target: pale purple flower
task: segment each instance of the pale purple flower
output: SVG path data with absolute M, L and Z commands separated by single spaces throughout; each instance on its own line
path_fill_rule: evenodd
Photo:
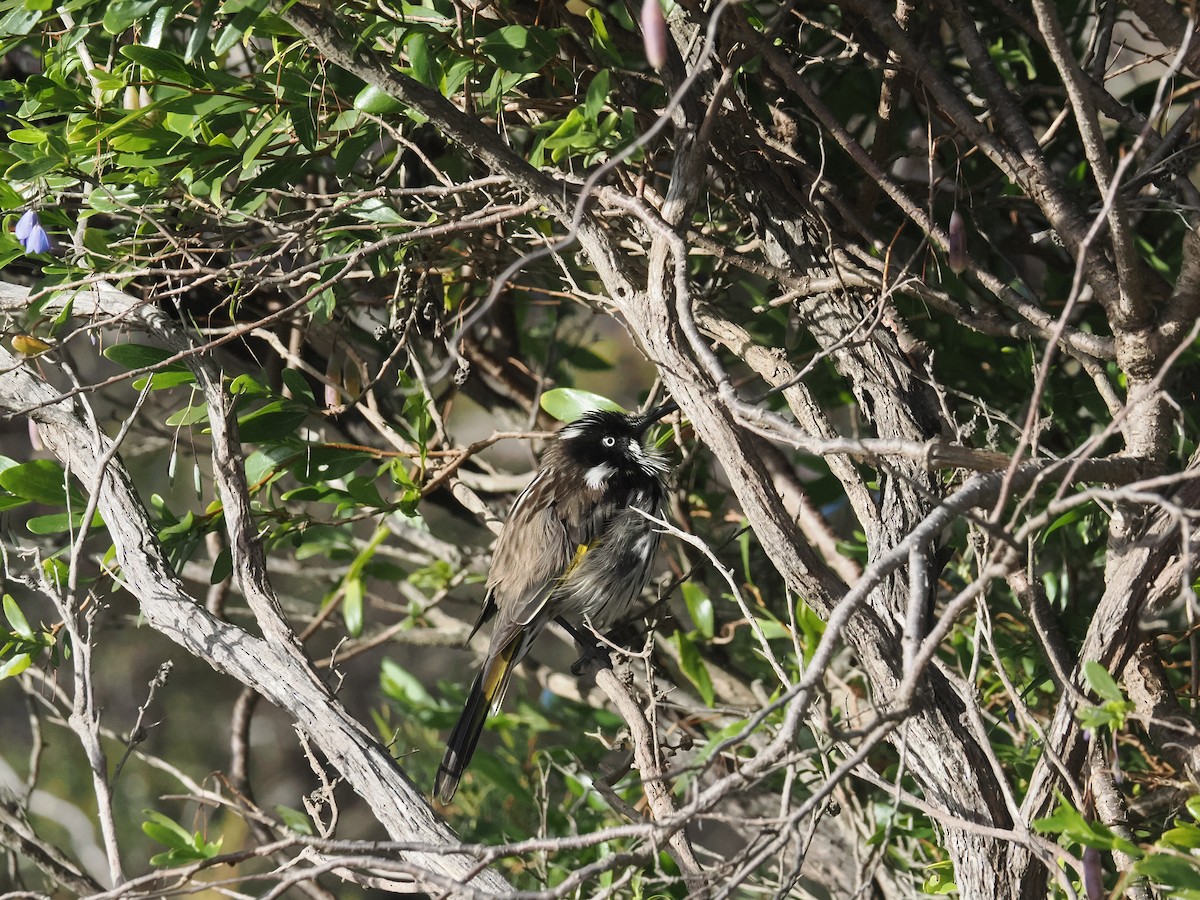
M 23 243 L 27 240 L 35 225 L 40 224 L 37 214 L 32 210 L 27 210 L 20 219 L 15 227 L 15 235 L 19 241 Z
M 15 228 L 15 235 L 22 244 L 26 253 L 33 254 L 50 252 L 53 248 L 53 243 L 41 223 L 37 213 L 33 210 L 28 210 L 18 222 Z

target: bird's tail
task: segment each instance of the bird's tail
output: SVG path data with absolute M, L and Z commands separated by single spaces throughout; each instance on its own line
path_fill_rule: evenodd
M 488 715 L 502 700 L 517 661 L 517 649 L 522 641 L 519 631 L 504 647 L 498 655 L 487 660 L 473 684 L 464 709 L 448 740 L 446 750 L 435 780 L 434 793 L 444 805 L 451 801 L 475 751 Z

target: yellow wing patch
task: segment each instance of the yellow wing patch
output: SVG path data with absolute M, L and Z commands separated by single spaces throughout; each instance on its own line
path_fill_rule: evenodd
M 576 569 L 590 549 L 590 545 L 584 544 L 578 544 L 575 553 L 560 577 L 560 580 L 564 580 Z

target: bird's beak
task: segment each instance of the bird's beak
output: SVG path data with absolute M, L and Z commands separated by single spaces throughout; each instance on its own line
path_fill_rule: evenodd
M 641 432 L 645 431 L 648 427 L 657 422 L 664 417 L 678 410 L 678 404 L 674 401 L 670 401 L 653 408 L 638 419 L 635 426 L 636 431 Z

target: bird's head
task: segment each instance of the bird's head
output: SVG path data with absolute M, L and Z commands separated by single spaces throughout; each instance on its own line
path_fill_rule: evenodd
M 632 477 L 661 477 L 666 472 L 666 463 L 661 455 L 643 445 L 645 435 L 650 426 L 678 407 L 672 402 L 652 409 L 644 415 L 633 415 L 604 410 L 588 411 L 562 429 L 557 435 L 559 452 L 567 459 L 582 469 L 589 487 L 599 491 L 614 474 L 626 479 Z

